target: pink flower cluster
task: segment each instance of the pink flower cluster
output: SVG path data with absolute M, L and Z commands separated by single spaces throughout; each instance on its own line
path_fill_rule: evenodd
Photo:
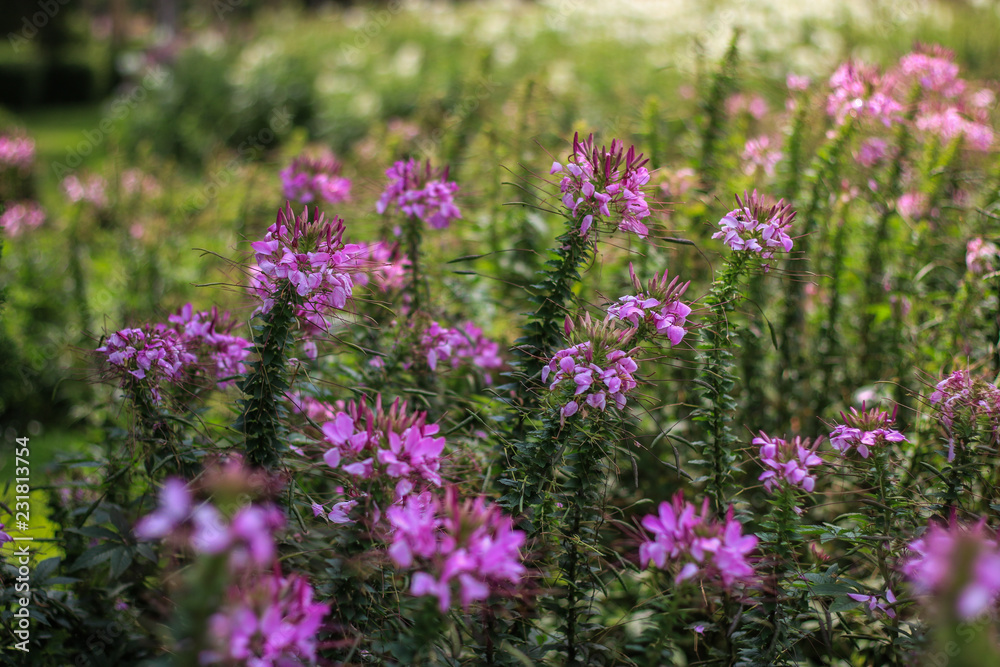
M 24 201 L 6 201 L 6 209 L 0 217 L 0 226 L 9 237 L 13 238 L 19 236 L 22 232 L 39 227 L 45 221 L 45 213 L 38 203 L 30 200 Z
M 439 361 L 448 361 L 453 369 L 463 364 L 469 364 L 475 369 L 483 371 L 487 382 L 492 381 L 487 371 L 502 367 L 503 361 L 499 355 L 499 345 L 485 337 L 481 329 L 470 321 L 464 324 L 461 329 L 441 327 L 437 322 L 433 322 L 421 335 L 421 346 L 425 351 L 428 364 L 432 370 L 436 370 Z
M 130 196 L 135 196 L 152 197 L 161 194 L 162 189 L 158 181 L 151 175 L 136 168 L 122 170 L 121 177 L 121 188 L 123 193 Z
M 227 314 L 220 315 L 216 306 L 210 311 L 195 312 L 189 302 L 175 314 L 168 318 L 180 335 L 181 340 L 187 349 L 201 351 L 212 365 L 216 376 L 221 379 L 244 373 L 246 369 L 243 363 L 249 355 L 251 344 L 248 339 L 230 334 L 237 322 L 228 320 Z
M 156 510 L 139 521 L 134 528 L 135 536 L 142 541 L 167 538 L 179 544 L 189 547 L 196 553 L 204 555 L 228 554 L 228 561 L 232 569 L 239 570 L 270 567 L 277 553 L 273 533 L 285 525 L 284 515 L 275 506 L 254 504 L 241 506 L 229 520 L 213 505 L 207 502 L 196 504 L 185 482 L 176 478 L 166 480 L 159 494 L 159 504 Z
M 687 332 L 687 318 L 692 311 L 690 306 L 680 301 L 690 282 L 678 284 L 677 277 L 667 284 L 667 273 L 664 271 L 662 278 L 656 274 L 650 282 L 648 291 L 620 297 L 618 303 L 611 305 L 607 310 L 608 317 L 628 322 L 634 327 L 639 328 L 644 324 L 659 334 L 665 335 L 673 346 L 677 346 L 681 342 Z M 637 290 L 641 290 L 642 286 L 630 264 L 630 275 Z
M 351 181 L 341 176 L 342 165 L 331 153 L 327 152 L 316 157 L 300 156 L 294 159 L 288 167 L 279 173 L 283 186 L 283 195 L 286 199 L 305 204 L 321 201 L 334 204 L 347 200 L 350 196 Z
M 486 507 L 482 497 L 460 503 L 454 489 L 449 488 L 443 501 L 426 492 L 408 497 L 404 503 L 388 508 L 386 515 L 393 529 L 389 555 L 399 567 L 409 568 L 420 558 L 422 570 L 414 573 L 411 584 L 411 593 L 416 596 L 432 595 L 438 599 L 440 611 L 445 614 L 451 605 L 452 585 L 457 584 L 463 609 L 473 602 L 487 599 L 492 592 L 498 592 L 517 584 L 525 571 L 520 550 L 525 541 L 525 533 L 514 529 L 510 518 L 502 514 L 496 506 Z
M 699 515 L 694 505 L 684 501 L 682 492 L 677 492 L 671 502 L 661 502 L 658 514 L 645 515 L 640 524 L 653 535 L 640 545 L 639 555 L 640 567 L 648 567 L 650 562 L 660 569 L 666 569 L 668 562 L 683 563 L 675 579 L 678 583 L 699 575 L 704 580 L 720 580 L 726 589 L 738 582 L 746 582 L 754 576 L 753 569 L 746 557 L 756 548 L 758 541 L 754 535 L 743 535 L 741 524 L 734 519 L 732 506 L 728 511 L 724 521 L 719 521 L 709 509 L 707 497 L 704 501 Z
M 159 383 L 163 378 L 170 383 L 182 380 L 184 367 L 196 362 L 197 358 L 187 350 L 184 343 L 176 332 L 159 324 L 142 328 L 127 328 L 111 334 L 104 345 L 95 350 L 105 355 L 109 363 L 121 377 L 122 386 L 127 386 L 136 380 L 145 381 L 155 401 L 160 401 Z
M 976 275 L 981 275 L 996 270 L 996 265 L 995 261 L 1000 254 L 1000 249 L 993 243 L 980 238 L 974 238 L 967 242 L 966 263 L 968 271 Z
M 916 120 L 916 128 L 923 132 L 939 136 L 944 142 L 949 142 L 960 135 L 970 147 L 976 150 L 987 151 L 993 143 L 994 137 L 993 130 L 986 124 L 967 119 L 957 107 L 949 107 L 941 111 L 922 114 Z
M 747 114 L 756 120 L 760 120 L 767 114 L 768 108 L 766 100 L 759 94 L 748 95 L 741 93 L 736 93 L 728 98 L 725 105 L 727 113 L 731 116 L 736 116 L 740 114 Z
M 859 118 L 869 118 L 880 122 L 887 127 L 901 120 L 903 107 L 892 95 L 893 78 L 882 76 L 875 67 L 853 62 L 847 62 L 840 66 L 830 78 L 829 85 L 831 90 L 827 99 L 827 114 L 835 119 L 838 124 L 843 124 L 848 116 Z
M 771 139 L 767 136 L 761 136 L 747 140 L 741 157 L 744 162 L 744 173 L 750 176 L 754 175 L 759 168 L 765 175 L 772 176 L 775 172 L 775 167 L 784 155 L 779 149 L 771 147 Z
M 745 192 L 742 200 L 736 195 L 737 208 L 729 212 L 720 222 L 721 231 L 712 235 L 712 239 L 721 239 L 735 251 L 757 254 L 764 260 L 772 259 L 776 250 L 790 252 L 794 244 L 787 232 L 796 214 L 783 199 L 768 208 L 764 199 L 755 189 L 751 195 Z M 763 268 L 766 272 L 769 267 L 765 264 Z
M 386 171 L 389 183 L 376 205 L 377 212 L 383 214 L 391 207 L 397 207 L 404 215 L 420 219 L 435 229 L 447 228 L 452 220 L 460 219 L 461 214 L 453 199 L 458 187 L 457 183 L 447 180 L 448 172 L 447 167 L 439 175 L 432 172 L 429 160 L 422 169 L 417 161 L 412 158 L 406 162 L 398 161 Z
M 935 53 L 928 53 L 914 52 L 906 55 L 901 58 L 898 65 L 900 74 L 906 77 L 917 80 L 924 89 L 939 93 L 949 98 L 959 96 L 965 90 L 965 82 L 959 78 L 959 66 L 953 62 L 949 53 L 940 50 Z
M 581 223 L 579 233 L 585 238 L 592 224 L 602 216 L 622 231 L 635 233 L 639 238 L 645 238 L 649 232 L 642 220 L 651 214 L 642 187 L 649 182 L 650 175 L 645 166 L 647 162 L 631 145 L 626 153 L 621 142 L 616 139 L 612 141 L 610 150 L 594 147 L 593 134 L 581 142 L 577 133 L 573 141 L 573 152 L 565 166 L 557 162 L 553 163 L 549 174 L 564 174 L 560 184 L 563 203 Z
M 35 153 L 35 143 L 31 138 L 22 136 L 0 135 L 0 166 L 10 169 L 16 169 L 24 172 L 30 169 L 34 163 Z
M 398 479 L 395 490 L 397 498 L 409 496 L 420 481 L 441 487 L 440 460 L 445 444 L 445 437 L 435 437 L 440 430 L 437 424 L 427 423 L 427 412 L 407 413 L 405 402 L 395 401 L 388 412 L 382 409 L 380 396 L 373 411 L 364 402 L 348 404 L 347 411 L 339 411 L 333 419 L 322 425 L 324 440 L 329 446 L 323 457 L 325 463 L 333 468 L 341 468 L 344 472 L 367 480 L 375 474 L 377 463 L 379 472 L 390 478 Z M 343 464 L 344 459 L 350 459 L 351 463 Z
M 542 383 L 550 381 L 549 389 L 554 392 L 561 384 L 572 391 L 572 398 L 559 410 L 562 420 L 575 414 L 582 408 L 591 407 L 603 412 L 610 399 L 619 411 L 625 407 L 627 394 L 638 385 L 632 374 L 637 370 L 637 363 L 622 350 L 603 350 L 603 367 L 595 363 L 594 346 L 589 340 L 559 351 L 541 371 Z
M 932 523 L 922 537 L 910 543 L 908 548 L 912 555 L 902 561 L 901 568 L 918 594 L 930 595 L 937 599 L 954 600 L 954 611 L 966 621 L 988 612 L 994 607 L 1000 591 L 1000 549 L 993 533 L 985 528 L 985 519 L 971 526 L 963 526 L 952 520 L 948 526 Z
M 275 222 L 268 230 L 263 240 L 251 244 L 260 271 L 251 277 L 251 289 L 264 301 L 257 312 L 269 313 L 274 305 L 274 298 L 285 280 L 289 282 L 302 300 L 296 314 L 313 326 L 324 331 L 328 328 L 327 312 L 344 309 L 353 289 L 351 270 L 353 263 L 352 257 L 358 250 L 357 245 L 345 246 L 342 241 L 344 229 L 343 221 L 338 218 L 328 221 L 316 209 L 311 218 L 308 209 L 296 217 L 289 203 L 279 211 Z
M 929 398 L 930 403 L 936 407 L 939 420 L 949 435 L 948 462 L 953 461 L 955 456 L 955 431 L 963 431 L 963 440 L 974 438 L 983 421 L 990 434 L 989 441 L 994 442 L 1000 433 L 1000 389 L 984 379 L 973 377 L 969 371 L 957 370 L 938 383 Z
M 81 179 L 74 173 L 62 179 L 61 188 L 72 203 L 88 203 L 99 209 L 105 208 L 108 204 L 107 192 L 107 184 L 104 178 L 94 173 Z
M 852 407 L 848 414 L 840 413 L 844 423 L 837 425 L 829 435 L 831 446 L 845 457 L 853 448 L 866 460 L 873 449 L 880 449 L 891 443 L 903 442 L 907 440 L 903 434 L 889 427 L 895 422 L 896 410 L 891 414 L 876 408 L 866 410 L 863 403 L 861 413 Z
M 810 444 L 809 439 L 803 440 L 798 437 L 789 442 L 779 438 L 773 438 L 761 431 L 760 436 L 752 440 L 752 444 L 760 447 L 760 459 L 765 471 L 758 478 L 769 492 L 774 493 L 777 487 L 799 487 L 809 493 L 815 489 L 816 477 L 808 469 L 822 464 L 823 460 L 816 454 L 821 438 Z
M 226 600 L 218 611 L 209 618 L 208 633 L 212 647 L 199 655 L 199 664 L 252 665 L 259 667 L 288 667 L 294 665 L 315 664 L 318 632 L 331 606 L 313 602 L 313 590 L 306 579 L 293 574 L 285 578 L 275 574 L 268 574 L 254 579 L 249 585 L 233 585 L 227 592 Z

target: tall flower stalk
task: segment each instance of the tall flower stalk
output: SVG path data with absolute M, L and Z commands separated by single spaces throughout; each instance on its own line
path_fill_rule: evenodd
M 703 465 L 707 468 L 708 494 L 716 511 L 721 512 L 728 496 L 727 487 L 738 462 L 734 449 L 737 443 L 730 424 L 737 405 L 731 394 L 737 379 L 731 350 L 733 329 L 730 316 L 742 298 L 743 281 L 749 271 L 759 266 L 766 272 L 776 252 L 789 252 L 793 243 L 787 232 L 796 215 L 783 200 L 770 206 L 755 192 L 737 198 L 737 207 L 720 221 L 721 230 L 712 236 L 723 239 L 734 252 L 728 257 L 704 302 L 709 311 L 702 329 L 702 339 L 699 346 L 702 365 L 699 374 L 703 403 L 695 418 L 704 425 L 704 438 L 697 444 Z

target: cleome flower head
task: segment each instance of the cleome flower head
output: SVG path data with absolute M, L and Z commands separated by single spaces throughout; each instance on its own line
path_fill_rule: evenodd
M 313 602 L 314 591 L 305 578 L 293 574 L 283 578 L 280 574 L 268 573 L 247 583 L 231 586 L 220 609 L 208 619 L 208 627 L 211 647 L 199 654 L 199 663 L 203 665 L 221 664 L 225 665 L 244 664 L 262 667 L 315 664 L 318 645 L 317 638 L 323 620 L 330 610 L 330 605 Z
M 789 442 L 780 438 L 774 438 L 761 431 L 759 437 L 753 439 L 752 444 L 760 446 L 760 461 L 765 470 L 758 478 L 769 492 L 774 493 L 775 489 L 782 486 L 799 487 L 808 492 L 812 492 L 815 487 L 816 478 L 808 469 L 822 464 L 823 460 L 815 453 L 823 438 L 818 438 L 814 442 L 798 437 Z
M 580 221 L 579 233 L 586 237 L 592 225 L 602 219 L 617 226 L 619 230 L 634 233 L 640 238 L 647 237 L 648 229 L 642 220 L 651 214 L 642 187 L 650 181 L 650 175 L 645 166 L 648 161 L 631 146 L 625 152 L 623 143 L 616 139 L 612 141 L 610 149 L 595 147 L 593 135 L 582 141 L 574 134 L 573 151 L 565 165 L 554 161 L 549 174 L 564 174 L 560 184 L 563 204 L 571 211 L 573 218 Z
M 626 351 L 620 348 L 631 338 L 632 330 L 619 334 L 617 340 L 611 339 L 608 324 L 594 326 L 589 317 L 584 320 L 584 328 L 588 339 L 557 352 L 541 372 L 541 381 L 549 383 L 550 392 L 557 392 L 557 401 L 565 401 L 560 409 L 561 422 L 580 411 L 585 414 L 593 408 L 603 413 L 610 401 L 619 411 L 625 408 L 627 396 L 638 384 L 633 375 L 638 367 L 632 356 L 634 350 Z
M 350 198 L 351 181 L 341 176 L 342 165 L 331 152 L 325 151 L 316 157 L 302 155 L 294 159 L 288 167 L 280 172 L 283 189 L 283 194 L 286 199 L 305 204 L 322 201 L 332 204 L 342 202 Z
M 327 313 L 344 308 L 353 291 L 352 272 L 355 263 L 353 258 L 359 249 L 353 245 L 345 246 L 342 240 L 345 225 L 339 217 L 328 220 L 316 209 L 311 216 L 307 208 L 299 215 L 294 214 L 289 203 L 279 211 L 275 222 L 268 230 L 263 240 L 251 243 L 256 256 L 257 270 L 251 277 L 251 290 L 261 298 L 262 304 L 256 312 L 268 313 L 274 306 L 276 296 L 285 281 L 290 283 L 299 299 L 297 306 L 297 316 L 325 331 Z
M 719 521 L 709 509 L 707 497 L 703 502 L 700 514 L 693 504 L 684 501 L 682 492 L 677 492 L 670 502 L 661 502 L 658 514 L 647 515 L 641 521 L 642 527 L 651 534 L 640 546 L 639 554 L 640 566 L 645 567 L 652 563 L 663 570 L 671 563 L 682 564 L 675 579 L 678 583 L 696 576 L 706 580 L 721 580 L 723 586 L 729 588 L 736 582 L 749 580 L 755 574 L 746 557 L 757 547 L 757 537 L 743 535 L 741 524 L 734 519 L 732 506 L 728 511 L 724 521 Z
M 443 501 L 428 492 L 408 497 L 405 502 L 389 508 L 386 515 L 393 529 L 389 555 L 399 567 L 419 566 L 421 570 L 413 574 L 410 592 L 416 596 L 430 595 L 438 599 L 440 611 L 445 614 L 451 605 L 453 586 L 457 586 L 462 606 L 467 609 L 472 602 L 487 599 L 491 593 L 503 592 L 519 582 L 525 571 L 520 550 L 525 541 L 525 533 L 513 528 L 513 522 L 495 506 L 487 506 L 482 497 L 460 501 L 454 488 L 448 487 Z
M 735 251 L 759 256 L 763 260 L 773 259 L 775 252 L 790 252 L 794 244 L 787 232 L 797 213 L 783 199 L 768 207 L 765 200 L 755 189 L 751 194 L 744 193 L 743 199 L 736 195 L 737 208 L 729 212 L 720 222 L 721 230 L 712 235 L 712 239 L 721 239 Z M 769 270 L 769 264 L 763 264 L 764 271 Z
M 679 283 L 677 276 L 667 283 L 668 275 L 665 270 L 661 278 L 657 273 L 649 282 L 648 287 L 645 291 L 636 276 L 631 262 L 629 266 L 630 275 L 637 294 L 620 297 L 618 302 L 608 307 L 608 317 L 627 322 L 639 330 L 645 327 L 659 335 L 666 336 L 672 345 L 679 345 L 687 331 L 687 318 L 692 311 L 691 307 L 679 300 L 691 283 Z
M 983 433 L 987 435 L 986 441 L 991 443 L 996 441 L 1000 432 L 1000 390 L 993 384 L 982 378 L 976 377 L 966 370 L 957 370 L 938 383 L 928 401 L 935 407 L 938 420 L 948 436 L 949 443 L 948 462 L 954 461 L 956 439 L 963 443 L 982 438 Z
M 900 566 L 918 594 L 927 595 L 953 608 L 944 610 L 967 620 L 980 616 L 994 608 L 1000 591 L 1000 549 L 994 532 L 986 529 L 984 519 L 971 526 L 958 524 L 953 517 L 947 526 L 933 522 L 922 536 L 907 546 L 912 555 L 903 559 Z
M 892 443 L 907 441 L 905 436 L 900 432 L 890 428 L 896 417 L 898 406 L 890 413 L 874 407 L 867 411 L 863 402 L 861 412 L 852 407 L 848 414 L 841 412 L 842 424 L 838 424 L 829 435 L 831 446 L 845 456 L 853 449 L 863 458 L 868 459 L 872 449 L 882 448 Z
M 140 328 L 126 328 L 111 334 L 96 351 L 104 355 L 113 372 L 119 377 L 122 387 L 133 387 L 137 382 L 148 388 L 155 402 L 161 401 L 160 382 L 180 382 L 183 378 L 185 368 L 195 363 L 198 359 L 187 348 L 186 344 L 175 331 L 157 323 Z
M 448 167 L 444 168 L 440 173 L 432 171 L 429 159 L 421 169 L 421 165 L 413 158 L 405 162 L 399 160 L 385 172 L 390 182 L 376 204 L 377 213 L 383 214 L 392 207 L 398 208 L 404 215 L 420 219 L 435 229 L 447 228 L 451 221 L 461 218 L 461 213 L 454 201 L 454 196 L 460 187 L 454 182 L 448 180 Z

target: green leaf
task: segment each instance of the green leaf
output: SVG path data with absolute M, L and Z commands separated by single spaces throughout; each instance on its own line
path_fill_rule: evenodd
M 120 544 L 104 543 L 90 549 L 83 553 L 74 563 L 70 568 L 70 571 L 75 571 L 79 569 L 92 567 L 109 559 L 115 550 L 122 548 Z

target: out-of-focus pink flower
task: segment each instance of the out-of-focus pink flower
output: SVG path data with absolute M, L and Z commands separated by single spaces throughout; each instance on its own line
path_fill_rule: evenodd
M 385 172 L 390 182 L 375 207 L 378 213 L 383 214 L 391 207 L 397 207 L 404 215 L 420 219 L 435 229 L 447 228 L 451 221 L 461 218 L 461 213 L 454 201 L 454 196 L 460 187 L 454 182 L 449 180 L 447 167 L 439 174 L 432 172 L 429 160 L 422 170 L 416 159 L 411 159 L 406 162 L 398 161 Z
M 351 180 L 341 176 L 342 165 L 331 152 L 325 151 L 316 157 L 300 156 L 294 159 L 288 167 L 280 172 L 283 189 L 283 196 L 287 199 L 304 204 L 308 204 L 323 201 L 334 204 L 350 199 Z
M 975 238 L 970 240 L 967 244 L 966 262 L 968 271 L 974 274 L 979 275 L 989 272 L 994 271 L 996 267 L 995 261 L 1000 253 L 1000 249 L 993 243 L 980 238 Z
M 727 589 L 739 581 L 747 581 L 755 574 L 746 557 L 757 547 L 757 537 L 742 535 L 742 525 L 735 520 L 730 506 L 724 521 L 717 520 L 708 508 L 708 498 L 703 501 L 700 515 L 693 504 L 685 502 L 679 491 L 670 501 L 660 503 L 658 514 L 645 516 L 641 521 L 642 527 L 652 534 L 652 538 L 644 541 L 640 546 L 639 554 L 640 566 L 645 568 L 651 563 L 664 570 L 670 562 L 682 565 L 675 580 L 679 582 L 697 576 L 706 580 L 719 579 Z
M 431 370 L 437 370 L 439 362 L 446 361 L 453 369 L 465 365 L 482 372 L 487 383 L 491 382 L 491 377 L 488 371 L 502 367 L 503 361 L 499 355 L 499 345 L 485 337 L 481 329 L 470 321 L 464 324 L 461 329 L 444 328 L 434 321 L 421 335 L 421 345 Z
M 462 607 L 467 608 L 473 602 L 485 599 L 492 593 L 517 584 L 525 571 L 520 551 L 525 539 L 524 533 L 513 529 L 512 521 L 495 506 L 487 507 L 482 497 L 460 503 L 454 488 L 448 488 L 443 502 L 426 492 L 417 496 L 410 496 L 402 506 L 397 505 L 387 510 L 387 516 L 394 529 L 389 554 L 399 567 L 411 567 L 420 559 L 421 570 L 431 570 L 434 574 L 423 571 L 414 573 L 410 591 L 415 596 L 431 595 L 437 597 L 440 611 L 445 614 L 451 604 L 453 586 L 457 585 Z
M 198 655 L 200 664 L 243 664 L 258 667 L 282 667 L 315 663 L 319 630 L 324 617 L 329 613 L 329 605 L 313 603 L 313 590 L 306 580 L 293 574 L 285 579 L 279 575 L 267 574 L 249 584 L 235 585 L 229 589 L 221 609 L 209 619 L 207 632 L 212 647 Z
M 36 201 L 27 200 L 25 201 L 11 201 L 6 203 L 6 209 L 0 217 L 0 226 L 8 237 L 14 238 L 24 232 L 39 227 L 45 220 L 45 212 Z
M 876 137 L 865 139 L 861 144 L 856 157 L 859 163 L 866 167 L 872 167 L 884 159 L 887 151 L 887 144 L 886 140 Z
M 771 140 L 767 135 L 750 139 L 746 143 L 741 157 L 745 163 L 744 172 L 748 175 L 752 175 L 760 168 L 768 177 L 774 174 L 776 165 L 782 159 L 783 154 L 780 150 L 771 148 Z
M 75 174 L 70 174 L 61 182 L 61 188 L 71 202 L 76 203 L 83 202 L 88 203 L 99 209 L 103 209 L 108 205 L 108 201 L 106 192 L 107 184 L 104 178 L 96 174 L 92 174 L 81 179 Z
M 901 120 L 903 107 L 892 95 L 892 86 L 894 82 L 891 78 L 883 78 L 876 68 L 859 63 L 847 62 L 840 66 L 829 79 L 830 92 L 827 99 L 827 112 L 838 124 L 842 124 L 849 116 L 861 119 L 869 118 L 880 122 L 887 127 Z
M 788 74 L 786 78 L 786 85 L 790 91 L 802 91 L 808 89 L 811 82 L 810 76 L 801 76 L 793 74 Z
M 904 217 L 913 220 L 917 220 L 926 214 L 928 202 L 927 195 L 921 192 L 907 192 L 900 196 L 897 201 L 897 211 Z
M 968 620 L 987 612 L 994 606 L 1000 591 L 1000 552 L 993 531 L 986 531 L 984 519 L 971 526 L 960 525 L 954 519 L 946 526 L 933 522 L 922 537 L 910 543 L 907 547 L 913 555 L 903 560 L 901 568 L 918 594 L 930 595 L 937 599 L 954 600 L 955 608 L 948 611 Z
M 31 138 L 23 136 L 1 134 L 0 139 L 0 167 L 26 172 L 31 169 L 35 158 L 35 143 Z

